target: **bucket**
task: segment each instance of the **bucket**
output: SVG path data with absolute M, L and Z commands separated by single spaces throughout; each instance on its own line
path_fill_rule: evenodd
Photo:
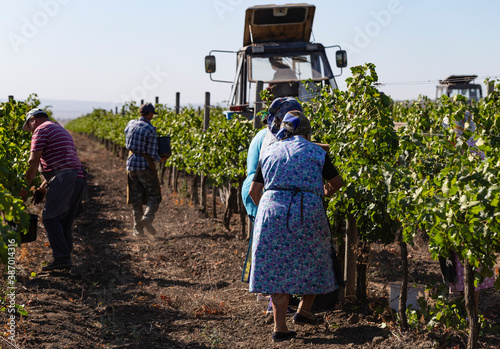
M 20 225 L 12 221 L 7 222 L 12 228 L 13 231 L 19 232 L 20 237 L 21 241 L 21 243 L 26 243 L 35 241 L 37 237 L 37 230 L 38 216 L 35 214 L 29 214 L 30 219 L 29 220 L 29 226 L 27 230 L 21 230 L 19 231 Z
M 160 136 L 162 137 L 157 137 L 158 143 L 158 153 L 160 157 L 168 157 L 172 154 L 171 153 L 170 136 Z
M 417 302 L 418 298 L 424 298 L 427 300 L 428 296 L 428 292 L 425 291 L 425 285 L 419 284 L 408 285 L 407 294 L 407 298 L 406 307 L 411 304 L 411 308 L 417 310 L 420 308 Z M 390 286 L 390 307 L 395 310 L 399 312 L 399 305 L 401 285 L 396 283 L 388 285 Z

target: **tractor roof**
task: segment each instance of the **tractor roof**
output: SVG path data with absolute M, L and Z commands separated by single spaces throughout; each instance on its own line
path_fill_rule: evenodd
M 256 43 L 292 41 L 304 41 L 308 42 L 310 39 L 315 10 L 315 5 L 300 3 L 302 4 L 268 5 L 262 5 L 251 7 L 246 10 L 243 46 L 247 46 Z
M 458 84 L 467 84 L 474 80 L 478 76 L 476 75 L 452 75 L 443 80 L 439 80 L 440 85 L 441 84 L 449 85 Z

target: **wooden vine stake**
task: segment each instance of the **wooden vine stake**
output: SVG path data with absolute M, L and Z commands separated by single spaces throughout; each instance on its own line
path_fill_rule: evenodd
M 477 349 L 478 347 L 479 330 L 478 313 L 478 306 L 476 303 L 474 288 L 474 270 L 468 259 L 465 259 L 463 263 L 464 267 L 464 292 L 465 302 L 469 324 L 469 334 L 468 338 L 467 349 Z
M 202 173 L 201 178 L 201 211 L 206 213 L 207 209 L 207 175 Z M 210 117 L 210 93 L 206 91 L 205 96 L 204 121 L 203 124 L 203 131 L 206 132 L 209 126 Z M 214 198 L 215 196 L 215 190 L 214 192 Z M 214 205 L 214 211 L 215 212 L 215 207 Z M 215 216 L 216 214 L 214 213 L 214 215 Z
M 348 214 L 347 228 L 345 248 L 344 276 L 345 280 L 345 298 L 355 296 L 356 290 L 355 291 L 356 281 L 356 259 L 357 261 L 355 250 L 357 246 L 358 242 L 358 234 L 355 217 L 351 214 Z
M 241 227 L 241 231 L 240 238 L 245 240 L 246 236 L 246 219 L 247 217 L 246 210 L 243 204 L 242 197 L 242 191 L 243 183 L 244 179 L 242 177 L 239 181 L 238 189 L 237 194 L 238 203 L 238 207 L 240 215 Z
M 212 187 L 212 201 L 213 207 L 212 216 L 213 218 L 217 218 L 217 210 L 216 205 L 217 199 L 216 201 L 217 194 L 216 196 L 217 190 L 217 186 L 216 188 L 215 183 Z
M 408 272 L 409 274 L 408 265 L 408 256 L 407 245 L 403 237 L 403 231 L 401 228 L 398 235 L 400 244 L 401 254 L 402 278 L 400 292 L 399 304 L 399 308 L 400 328 L 407 330 L 409 326 L 406 314 L 407 293 L 408 287 Z

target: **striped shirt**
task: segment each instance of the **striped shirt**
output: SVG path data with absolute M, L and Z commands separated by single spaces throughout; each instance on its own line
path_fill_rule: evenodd
M 52 121 L 46 121 L 39 126 L 33 133 L 31 144 L 31 152 L 42 151 L 40 162 L 42 173 L 51 174 L 61 170 L 76 169 L 82 170 L 82 165 L 77 155 L 76 148 L 73 139 L 67 130 L 57 123 Z
M 127 164 L 126 166 L 128 171 L 139 171 L 147 169 L 148 165 L 146 159 L 142 156 L 135 153 L 147 153 L 155 162 L 160 160 L 158 153 L 158 145 L 156 129 L 146 118 L 141 117 L 138 119 L 129 121 L 125 129 L 126 141 L 126 148 L 134 153 L 127 158 Z

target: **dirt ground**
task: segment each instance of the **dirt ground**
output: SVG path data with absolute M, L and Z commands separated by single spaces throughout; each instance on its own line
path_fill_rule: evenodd
M 42 264 L 51 261 L 51 252 L 45 233 L 39 224 L 39 240 L 18 248 L 16 261 L 18 282 L 16 298 L 19 304 L 24 304 L 28 315 L 16 317 L 16 343 L 19 348 L 62 348 L 270 348 L 463 348 L 465 343 L 452 334 L 450 339 L 411 332 L 401 332 L 389 322 L 394 319 L 387 310 L 389 284 L 400 279 L 399 250 L 397 245 L 373 246 L 368 278 L 369 306 L 364 308 L 351 301 L 336 304 L 334 308 L 317 314 L 326 320 L 322 325 L 300 327 L 289 322 L 289 328 L 298 331 L 298 337 L 291 341 L 273 344 L 271 340 L 272 320 L 265 313 L 267 302 L 256 300 L 256 295 L 248 293 L 248 285 L 239 280 L 248 242 L 237 238 L 240 228 L 239 215 L 233 216 L 230 231 L 223 227 L 221 218 L 207 217 L 189 203 L 182 191 L 175 193 L 163 186 L 163 201 L 155 222 L 159 235 L 152 241 L 146 238 L 136 238 L 131 235 L 131 207 L 126 204 L 125 161 L 111 155 L 104 147 L 78 135 L 74 135 L 80 157 L 90 174 L 88 195 L 83 212 L 77 219 L 74 231 L 74 266 L 71 272 L 41 273 Z M 441 280 L 437 263 L 433 261 L 423 243 L 420 247 L 409 248 L 411 282 L 426 283 Z M 489 323 L 500 325 L 500 293 L 492 290 L 481 292 L 480 308 Z M 487 333 L 480 339 L 482 348 L 500 348 L 500 334 Z M 12 348 L 4 341 L 0 340 L 0 348 Z M 223 206 L 218 206 L 218 217 L 222 217 Z M 0 311 L 0 319 L 8 314 Z M 386 308 L 381 315 L 376 310 Z M 390 326 L 382 325 L 384 318 Z

